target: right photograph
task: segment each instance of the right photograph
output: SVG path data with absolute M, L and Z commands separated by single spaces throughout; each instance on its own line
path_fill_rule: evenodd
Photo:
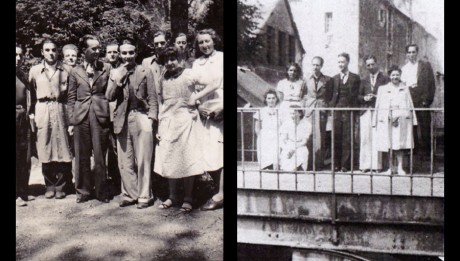
M 337 261 L 372 260 L 398 261 L 417 260 L 444 260 L 444 1 L 411 0 L 237 0 L 237 260 L 333 260 Z

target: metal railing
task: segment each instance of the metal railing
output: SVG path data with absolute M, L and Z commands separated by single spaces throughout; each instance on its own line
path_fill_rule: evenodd
M 444 170 L 442 144 L 443 134 L 434 127 L 433 116 L 438 113 L 444 113 L 444 108 L 420 108 L 406 110 L 418 112 L 429 112 L 432 119 L 430 126 L 430 148 L 429 159 L 424 161 L 414 158 L 414 149 L 418 149 L 416 144 L 404 152 L 404 158 L 408 158 L 409 166 L 405 166 L 408 175 L 389 175 L 382 172 L 377 172 L 371 167 L 369 172 L 364 173 L 356 168 L 356 159 L 360 152 L 359 139 L 359 117 L 360 111 L 376 111 L 372 108 L 304 108 L 296 110 L 313 111 L 310 117 L 320 117 L 320 113 L 328 114 L 328 128 L 326 128 L 326 139 L 320 142 L 331 143 L 327 146 L 321 147 L 323 156 L 329 149 L 330 156 L 322 158 L 325 168 L 316 167 L 316 154 L 309 150 L 315 146 L 313 141 L 321 134 L 316 130 L 320 120 L 310 120 L 312 132 L 309 138 L 307 149 L 311 156 L 309 160 L 312 166 L 305 169 L 290 170 L 276 169 L 262 169 L 261 165 L 260 145 L 256 141 L 255 123 L 261 120 L 260 108 L 237 108 L 238 127 L 237 142 L 238 150 L 238 188 L 245 188 L 305 191 L 343 193 L 385 194 L 396 195 L 425 196 L 444 197 Z M 334 117 L 340 114 L 348 116 L 350 129 L 345 131 L 350 132 L 350 169 L 345 172 L 336 169 L 335 148 L 336 131 Z M 276 147 L 277 154 L 275 166 L 280 166 L 280 153 L 283 145 L 279 135 L 281 126 L 279 109 L 275 109 L 276 113 L 276 137 L 270 145 Z M 388 155 L 389 159 L 387 168 L 393 169 L 393 152 L 391 139 Z M 393 109 L 383 109 L 389 111 L 390 122 L 392 122 Z M 298 133 L 294 130 L 294 143 L 297 142 Z M 418 166 L 418 170 L 414 172 L 414 163 Z M 297 160 L 297 149 L 293 156 Z M 390 136 L 393 128 L 389 128 Z M 417 135 L 415 127 L 413 135 Z M 299 166 L 296 161 L 294 166 Z M 372 139 L 369 143 L 374 144 Z M 373 149 L 371 145 L 371 156 Z

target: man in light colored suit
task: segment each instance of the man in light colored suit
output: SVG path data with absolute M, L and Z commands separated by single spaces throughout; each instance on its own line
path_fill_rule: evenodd
M 419 60 L 418 55 L 419 47 L 415 44 L 406 45 L 406 56 L 408 61 L 402 68 L 401 81 L 405 83 L 409 88 L 413 102 L 415 108 L 429 108 L 433 101 L 435 92 L 435 82 L 434 73 L 430 63 L 427 61 Z M 420 157 L 420 160 L 424 160 L 424 158 L 429 158 L 431 149 L 431 113 L 428 111 L 416 111 L 418 126 L 414 126 L 415 140 L 414 153 Z
M 155 54 L 153 56 L 143 59 L 142 64 L 143 67 L 151 70 L 153 74 L 153 77 L 157 95 L 160 95 L 160 89 L 159 91 L 160 81 L 161 77 L 165 70 L 162 64 L 160 64 L 159 59 L 159 54 L 165 49 L 167 42 L 167 37 L 166 33 L 162 31 L 157 31 L 154 35 L 153 41 Z
M 332 90 L 332 82 L 330 77 L 322 74 L 321 69 L 323 67 L 324 61 L 322 57 L 317 56 L 312 58 L 311 64 L 312 66 L 312 73 L 305 78 L 306 88 L 306 94 L 304 97 L 304 106 L 307 108 L 326 108 L 331 98 Z M 310 110 L 306 110 L 305 114 L 305 118 L 311 122 L 313 129 L 313 135 L 307 144 L 309 152 L 309 160 L 308 164 L 309 168 L 317 170 L 322 169 L 324 162 L 324 154 L 326 142 L 326 128 L 328 113 L 328 111 Z M 315 163 L 313 166 L 313 156 L 315 159 Z
M 374 135 L 375 129 L 372 128 L 372 118 L 375 111 L 367 110 L 362 110 L 360 113 L 360 144 L 359 167 L 364 173 L 374 169 L 376 171 L 382 169 L 382 155 L 377 150 L 375 137 Z M 372 55 L 364 57 L 364 61 L 369 74 L 361 80 L 358 98 L 362 108 L 375 108 L 375 104 L 377 93 L 379 87 L 388 83 L 390 79 L 380 71 L 378 66 L 376 57 Z
M 140 66 L 135 63 L 136 53 L 136 48 L 134 44 L 131 40 L 124 40 L 120 46 L 120 56 L 122 60 L 122 65 L 112 71 L 107 92 L 107 98 L 111 101 L 116 101 L 116 106 L 114 114 L 114 132 L 117 136 L 118 161 L 122 184 L 122 193 L 123 199 L 120 203 L 120 207 L 124 207 L 138 203 L 137 208 L 141 209 L 149 206 L 152 202 L 151 182 L 152 158 L 154 147 L 153 138 L 155 127 L 157 123 L 158 107 L 157 95 L 152 72 L 147 68 Z
M 69 78 L 68 102 L 70 123 L 69 132 L 74 132 L 75 160 L 76 161 L 75 176 L 75 186 L 77 194 L 77 203 L 81 203 L 89 200 L 94 186 L 96 199 L 104 203 L 109 203 L 107 182 L 105 157 L 107 152 L 110 118 L 108 101 L 105 95 L 106 94 L 111 65 L 98 60 L 100 52 L 100 46 L 98 38 L 93 35 L 86 35 L 81 38 L 80 45 L 84 58 L 84 62 L 72 69 Z M 92 153 L 94 156 L 94 176 L 91 172 L 91 167 L 90 158 Z

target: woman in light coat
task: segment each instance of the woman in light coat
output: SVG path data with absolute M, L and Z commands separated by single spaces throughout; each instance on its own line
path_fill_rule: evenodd
M 396 66 L 392 66 L 388 72 L 391 82 L 382 86 L 378 90 L 376 104 L 376 112 L 373 119 L 373 125 L 376 129 L 376 133 L 375 137 L 378 151 L 387 152 L 391 149 L 396 156 L 397 161 L 397 171 L 399 175 L 403 175 L 407 173 L 403 170 L 403 161 L 404 149 L 409 149 L 414 148 L 413 135 L 413 125 L 417 125 L 417 120 L 413 108 L 413 104 L 409 90 L 400 80 L 401 74 L 401 70 Z M 392 174 L 391 167 L 385 174 Z

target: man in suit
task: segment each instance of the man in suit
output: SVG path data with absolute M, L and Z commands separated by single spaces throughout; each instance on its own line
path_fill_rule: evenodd
M 427 61 L 418 60 L 418 53 L 419 49 L 416 44 L 411 44 L 406 47 L 406 56 L 408 61 L 402 68 L 401 81 L 405 83 L 409 88 L 413 102 L 414 108 L 429 108 L 433 101 L 435 92 L 435 82 L 434 73 L 430 63 Z M 416 114 L 418 125 L 414 127 L 415 139 L 414 153 L 422 160 L 430 157 L 431 147 L 431 112 L 427 111 L 416 111 Z
M 338 54 L 338 65 L 341 72 L 333 77 L 333 92 L 329 107 L 344 108 L 354 108 L 358 107 L 358 98 L 359 88 L 361 81 L 359 76 L 349 71 L 348 67 L 350 60 L 349 54 L 345 53 Z M 352 112 L 340 110 L 334 112 L 333 120 L 334 136 L 334 154 L 335 170 L 341 170 L 345 172 L 351 169 L 352 165 L 350 158 L 352 146 L 351 142 L 351 138 L 353 134 L 354 118 L 356 112 Z
M 375 143 L 377 142 L 374 135 L 375 129 L 372 128 L 372 118 L 375 111 L 369 110 L 360 110 L 360 146 L 359 167 L 364 173 L 370 170 L 378 170 L 382 169 L 382 157 L 381 153 L 377 151 Z M 358 98 L 362 108 L 375 108 L 375 104 L 377 93 L 379 87 L 388 83 L 390 79 L 380 71 L 378 66 L 376 57 L 372 55 L 364 57 L 364 61 L 369 74 L 361 80 Z
M 137 208 L 142 209 L 148 207 L 152 201 L 151 184 L 152 159 L 154 148 L 153 138 L 155 127 L 157 123 L 158 107 L 157 95 L 152 72 L 147 68 L 140 66 L 135 63 L 136 53 L 136 48 L 134 44 L 131 40 L 124 40 L 120 47 L 120 56 L 122 60 L 122 65 L 112 71 L 107 92 L 107 98 L 111 101 L 116 101 L 116 106 L 114 114 L 114 132 L 117 136 L 118 160 L 122 183 L 122 192 L 123 200 L 119 203 L 120 207 L 124 207 L 138 203 Z
M 327 108 L 332 94 L 332 82 L 330 77 L 322 74 L 321 69 L 324 63 L 323 57 L 316 56 L 311 60 L 312 68 L 312 73 L 305 78 L 306 88 L 306 94 L 303 99 L 305 108 Z M 317 170 L 322 168 L 324 163 L 324 154 L 326 142 L 326 126 L 328 114 L 328 111 L 310 110 L 306 110 L 305 114 L 305 118 L 311 122 L 313 129 L 313 135 L 309 140 L 307 145 L 309 152 L 308 168 Z M 315 163 L 313 167 L 313 156 L 315 159 Z
M 84 62 L 72 69 L 69 78 L 68 102 L 69 106 L 70 122 L 69 133 L 74 132 L 75 159 L 76 163 L 75 174 L 75 186 L 77 194 L 77 203 L 81 203 L 89 200 L 94 186 L 96 199 L 104 203 L 109 203 L 107 183 L 105 156 L 107 151 L 110 119 L 109 110 L 109 103 L 105 96 L 107 89 L 108 80 L 111 69 L 111 65 L 98 61 L 100 50 L 100 46 L 98 38 L 93 35 L 86 35 L 81 38 L 80 45 L 84 58 Z M 91 172 L 91 167 L 90 158 L 92 153 L 94 156 L 94 176 Z
M 110 116 L 110 129 L 108 150 L 107 161 L 108 176 L 110 177 L 113 183 L 113 194 L 117 195 L 121 193 L 121 180 L 120 173 L 118 167 L 118 158 L 116 140 L 116 136 L 113 129 L 113 124 L 114 112 L 116 105 L 116 101 L 112 101 L 114 102 L 109 102 Z M 111 64 L 112 69 L 118 68 L 120 64 L 119 47 L 118 42 L 110 42 L 106 47 L 106 52 L 105 61 Z

